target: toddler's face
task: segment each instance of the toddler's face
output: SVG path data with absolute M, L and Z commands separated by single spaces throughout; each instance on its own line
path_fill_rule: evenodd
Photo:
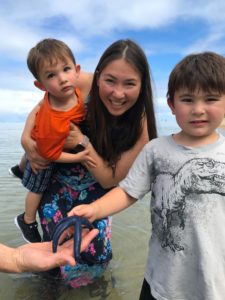
M 76 82 L 79 75 L 79 70 L 80 72 L 79 66 L 74 65 L 73 61 L 68 58 L 67 60 L 63 60 L 57 59 L 52 65 L 47 62 L 43 63 L 41 67 L 39 78 L 40 78 L 40 82 L 43 88 L 43 90 L 47 90 L 52 96 L 56 97 L 65 98 L 69 96 L 73 93 L 76 86 Z

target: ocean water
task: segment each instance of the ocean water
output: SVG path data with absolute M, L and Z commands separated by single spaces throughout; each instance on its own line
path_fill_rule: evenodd
M 151 230 L 150 226 L 149 207 L 150 200 L 148 194 L 146 197 L 125 211 L 113 217 L 112 241 L 113 253 L 113 258 L 103 278 L 92 285 L 78 289 L 73 289 L 66 287 L 62 284 L 30 273 L 20 274 L 8 274 L 0 273 L 0 300 L 27 300 L 29 299 L 58 300 L 88 299 L 134 300 L 138 299 L 143 279 L 145 264 L 148 248 L 148 242 Z M 20 145 L 20 136 L 24 125 L 20 123 L 0 123 L 0 231 L 0 242 L 15 247 L 24 243 L 22 238 L 20 232 L 14 224 L 13 220 L 15 216 L 24 211 L 24 200 L 26 191 L 22 186 L 19 180 L 11 177 L 8 173 L 9 167 L 17 163 L 22 155 L 23 151 Z M 163 120 L 159 129 L 159 134 L 166 134 L 175 131 L 174 124 Z

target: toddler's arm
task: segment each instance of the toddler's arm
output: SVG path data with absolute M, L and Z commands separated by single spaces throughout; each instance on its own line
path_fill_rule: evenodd
M 31 137 L 31 133 L 35 123 L 35 117 L 37 112 L 39 111 L 42 101 L 40 101 L 32 110 L 29 114 L 26 121 L 21 138 L 21 143 L 26 153 L 31 165 L 32 170 L 36 173 L 39 169 L 43 169 L 47 167 L 49 162 L 50 161 L 48 161 L 38 154 L 37 149 L 36 143 Z
M 40 108 L 42 101 L 40 101 L 32 110 L 29 114 L 26 120 L 25 127 L 24 127 L 21 139 L 22 146 L 24 141 L 26 144 L 26 140 L 28 137 L 28 140 L 31 136 L 32 129 L 34 128 L 35 122 L 35 117 Z
M 89 155 L 89 150 L 84 150 L 75 154 L 71 153 L 63 152 L 61 154 L 57 160 L 55 160 L 55 162 L 64 163 L 69 163 L 78 162 L 85 163 L 92 167 L 96 167 L 96 163 L 94 159 Z
M 87 218 L 92 222 L 98 219 L 100 219 L 110 215 L 112 215 L 121 211 L 135 203 L 137 199 L 135 199 L 129 195 L 120 187 L 116 187 L 107 193 L 102 197 L 92 203 L 88 205 L 83 205 L 77 206 L 71 210 L 68 214 L 70 216 L 76 215 L 78 216 L 82 216 Z

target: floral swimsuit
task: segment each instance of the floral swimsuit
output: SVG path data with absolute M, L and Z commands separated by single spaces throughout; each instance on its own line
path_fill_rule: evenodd
M 39 210 L 39 215 L 43 231 L 43 239 L 46 241 L 51 240 L 54 229 L 57 223 L 61 218 L 66 217 L 68 212 L 74 207 L 78 205 L 91 203 L 109 191 L 108 189 L 104 189 L 96 181 L 85 167 L 78 163 L 73 164 L 56 164 L 55 170 L 46 192 L 44 193 Z M 74 267 L 68 266 L 62 267 L 60 271 L 60 276 L 73 287 L 78 287 L 93 282 L 95 278 L 101 277 L 105 269 L 112 257 L 112 251 L 110 242 L 111 232 L 111 216 L 94 222 L 94 226 L 99 229 L 99 234 L 91 243 L 86 251 L 81 254 L 86 264 L 78 264 Z

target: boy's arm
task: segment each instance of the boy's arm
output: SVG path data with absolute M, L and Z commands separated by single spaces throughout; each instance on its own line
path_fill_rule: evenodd
M 100 219 L 117 213 L 121 211 L 135 203 L 137 199 L 134 198 L 129 195 L 120 187 L 116 187 L 107 193 L 102 197 L 92 203 L 88 205 L 83 205 L 77 206 L 71 210 L 68 214 L 70 216 L 76 215 L 78 216 L 82 216 L 87 218 L 92 222 L 98 219 Z

